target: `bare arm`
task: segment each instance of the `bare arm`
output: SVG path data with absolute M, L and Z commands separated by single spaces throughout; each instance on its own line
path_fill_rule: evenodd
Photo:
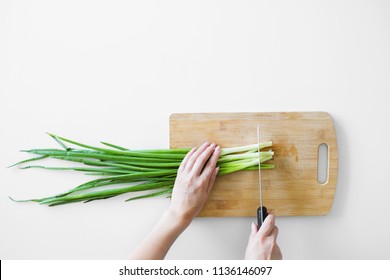
M 189 225 L 195 216 L 197 216 L 205 203 L 214 184 L 218 171 L 218 167 L 216 167 L 220 152 L 220 147 L 214 144 L 205 143 L 198 149 L 192 149 L 183 160 L 179 168 L 172 194 L 171 203 L 158 222 L 152 230 L 132 253 L 130 259 L 163 259 L 174 242 L 177 238 Z

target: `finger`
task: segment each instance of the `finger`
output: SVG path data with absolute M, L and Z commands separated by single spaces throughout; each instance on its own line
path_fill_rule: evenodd
M 207 192 L 210 193 L 215 183 L 216 178 L 219 170 L 219 167 L 216 167 L 214 170 L 214 171 L 209 181 L 208 188 L 207 187 Z
M 220 148 L 221 147 L 217 146 L 214 151 L 212 155 L 204 167 L 202 172 L 202 176 L 203 176 L 206 178 L 210 176 L 213 172 L 215 169 L 217 162 L 219 158 L 220 152 Z
M 257 231 L 257 226 L 253 221 L 251 224 L 251 229 L 248 240 L 248 245 L 249 243 L 249 241 L 250 243 L 252 239 L 255 238 Z
M 255 236 L 258 231 L 258 227 L 257 226 L 253 221 L 251 225 L 251 230 L 250 237 L 251 237 Z
M 213 153 L 215 149 L 215 144 L 212 144 L 206 148 L 199 156 L 196 160 L 193 166 L 192 171 L 194 174 L 199 175 L 200 175 L 206 163 L 209 159 Z
M 180 165 L 178 171 L 178 173 L 183 171 L 184 170 L 189 159 L 196 150 L 196 148 L 192 148 L 186 155 Z
M 201 154 L 205 151 L 210 144 L 207 142 L 206 142 L 197 149 L 189 158 L 186 164 L 185 170 L 186 169 L 187 171 L 191 171 L 197 159 L 200 155 Z
M 275 226 L 275 216 L 272 214 L 268 214 L 267 218 L 264 221 L 258 232 L 259 235 L 261 235 L 261 237 L 266 237 L 270 235 Z

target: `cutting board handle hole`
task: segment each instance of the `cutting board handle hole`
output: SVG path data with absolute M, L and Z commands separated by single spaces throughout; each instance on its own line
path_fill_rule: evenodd
M 318 152 L 317 179 L 318 183 L 323 185 L 327 183 L 328 179 L 328 171 L 329 165 L 328 167 L 329 152 L 329 148 L 327 144 L 323 143 L 318 146 Z

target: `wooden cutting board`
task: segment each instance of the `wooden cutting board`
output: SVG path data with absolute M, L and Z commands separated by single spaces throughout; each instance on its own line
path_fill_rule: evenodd
M 324 112 L 283 112 L 281 113 L 210 113 L 188 114 L 174 114 L 170 116 L 170 144 L 171 148 L 200 146 L 205 141 L 214 142 L 223 147 L 231 147 L 257 143 L 256 125 L 260 124 L 261 136 L 260 142 L 272 140 L 273 144 L 275 170 L 262 170 L 263 204 L 277 216 L 323 215 L 328 213 L 331 208 L 336 188 L 338 161 L 338 156 L 335 130 L 331 116 Z M 243 171 L 218 177 L 209 199 L 201 212 L 199 216 L 256 216 L 256 210 L 259 206 L 259 187 L 257 171 Z M 318 152 L 319 146 L 322 142 L 328 145 L 328 176 L 326 182 L 322 184 L 317 181 Z

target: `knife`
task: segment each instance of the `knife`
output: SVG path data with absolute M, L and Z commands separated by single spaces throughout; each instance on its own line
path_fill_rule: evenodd
M 258 230 L 259 230 L 264 221 L 268 215 L 267 210 L 267 209 L 264 205 L 263 207 L 262 190 L 262 185 L 261 166 L 260 147 L 260 127 L 258 123 L 257 126 L 257 132 L 258 152 L 258 174 L 259 184 L 260 202 L 260 206 L 257 210 L 257 214 Z

